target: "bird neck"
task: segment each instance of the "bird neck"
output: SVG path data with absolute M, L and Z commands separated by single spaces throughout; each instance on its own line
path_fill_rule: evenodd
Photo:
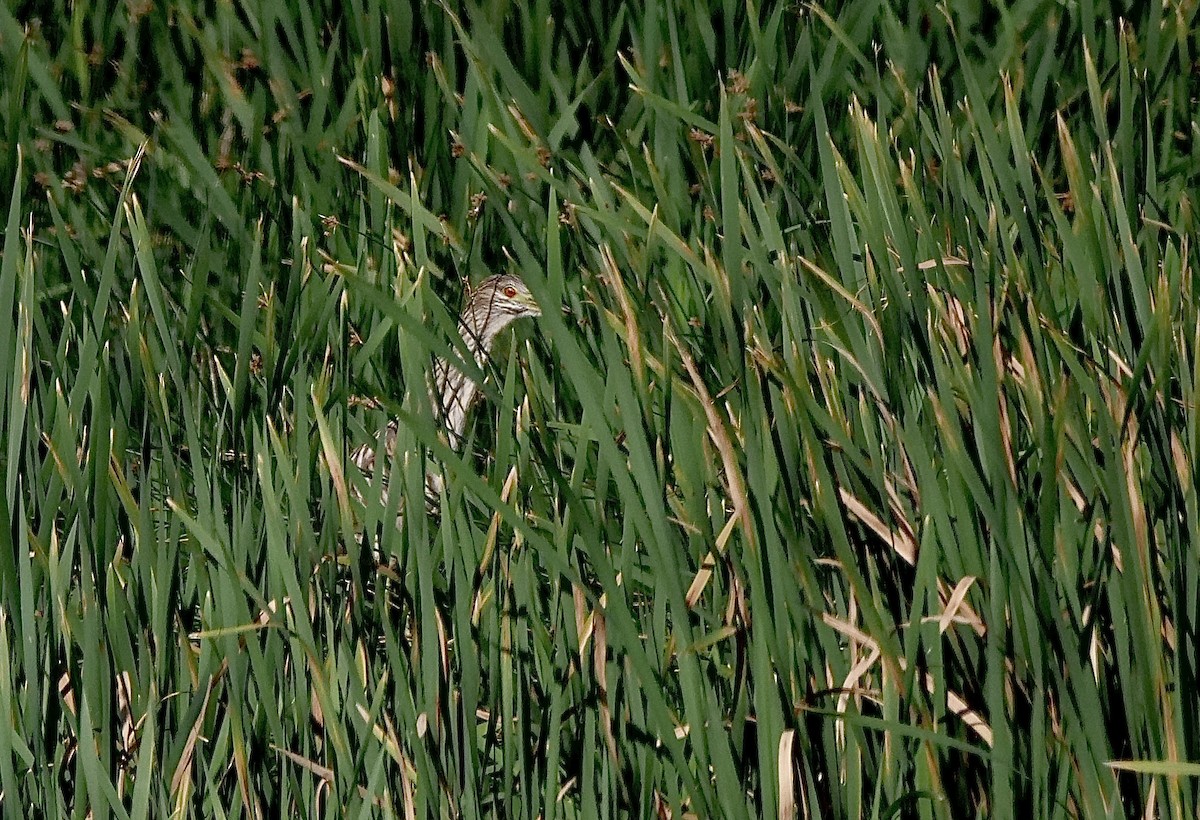
M 458 449 L 461 443 L 467 415 L 478 394 L 478 386 L 474 380 L 443 358 L 438 358 L 434 367 L 434 384 L 431 396 L 436 412 L 440 417 L 448 435 L 448 442 L 452 448 Z M 497 332 L 494 328 L 483 327 L 473 328 L 470 316 L 459 322 L 459 331 L 467 349 L 478 366 L 484 367 Z
M 471 353 L 477 364 L 481 365 L 488 356 L 497 333 L 496 329 L 487 327 L 485 323 L 472 321 L 473 317 L 468 317 L 459 322 L 459 331 L 467 348 Z

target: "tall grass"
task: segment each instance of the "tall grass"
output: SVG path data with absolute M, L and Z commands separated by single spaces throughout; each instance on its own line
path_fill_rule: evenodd
M 1200 437 L 1193 201 L 1199 173 L 1195 3 L 836 4 L 642 3 L 150 3 L 82 2 L 0 6 L 0 182 L 11 192 L 0 251 L 0 723 L 0 807 L 12 816 L 1015 817 L 1194 817 L 1200 809 L 1196 626 L 1200 618 L 1196 460 Z M 461 455 L 439 439 L 424 388 L 432 355 L 457 356 L 455 321 L 464 282 L 502 269 L 521 274 L 546 310 L 492 355 L 482 404 Z M 378 436 L 389 416 L 401 419 L 397 455 L 374 481 L 348 465 L 349 450 Z M 449 477 L 437 511 L 422 515 L 428 463 Z

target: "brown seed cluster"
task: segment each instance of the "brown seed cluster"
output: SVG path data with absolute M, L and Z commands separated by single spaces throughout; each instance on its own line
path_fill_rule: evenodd
M 741 72 L 735 69 L 730 69 L 729 74 L 729 79 L 726 85 L 726 91 L 730 94 L 746 94 L 750 87 L 749 79 Z
M 712 148 L 715 138 L 713 135 L 707 133 L 694 126 L 689 133 L 689 140 L 700 146 L 702 150 L 706 151 Z
M 488 196 L 482 191 L 472 195 L 470 201 L 470 206 L 467 213 L 468 220 L 473 221 L 477 219 L 482 213 Z
M 62 181 L 62 185 L 73 193 L 78 194 L 82 193 L 87 184 L 87 174 L 82 162 L 76 162 L 64 177 Z

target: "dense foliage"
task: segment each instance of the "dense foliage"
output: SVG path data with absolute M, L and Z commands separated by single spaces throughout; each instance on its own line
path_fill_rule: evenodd
M 1198 4 L 1187 0 L 766 4 L 677 0 L 457 4 L 408 0 L 16 3 L 0 6 L 0 190 L 12 192 L 0 222 L 0 803 L 6 816 L 1006 817 L 1195 817 L 1200 809 L 1197 626 L 1200 621 L 1200 384 L 1194 198 L 1200 169 Z M 545 309 L 517 326 L 494 356 L 463 455 L 439 439 L 424 388 L 432 355 L 458 356 L 454 319 L 465 283 L 502 270 L 521 274 Z M 400 417 L 400 445 L 384 486 L 347 467 L 348 453 Z M 425 464 L 443 464 L 448 481 L 435 510 L 423 510 Z

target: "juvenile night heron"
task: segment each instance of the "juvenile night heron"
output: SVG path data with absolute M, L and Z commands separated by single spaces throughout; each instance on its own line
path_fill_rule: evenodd
M 485 365 L 497 335 L 519 318 L 541 316 L 541 310 L 523 281 L 515 275 L 503 274 L 488 277 L 469 293 L 459 321 L 459 331 L 469 352 L 480 367 Z M 469 411 L 479 394 L 477 384 L 457 368 L 440 358 L 434 364 L 431 397 L 435 414 L 445 429 L 449 445 L 457 450 L 461 444 Z M 352 452 L 351 459 L 364 472 L 371 473 L 375 470 L 376 452 L 370 445 L 363 445 Z M 392 419 L 387 428 L 384 445 L 389 458 L 394 452 L 397 436 L 397 421 Z M 441 490 L 441 477 L 431 473 L 427 478 L 427 487 L 436 496 Z

